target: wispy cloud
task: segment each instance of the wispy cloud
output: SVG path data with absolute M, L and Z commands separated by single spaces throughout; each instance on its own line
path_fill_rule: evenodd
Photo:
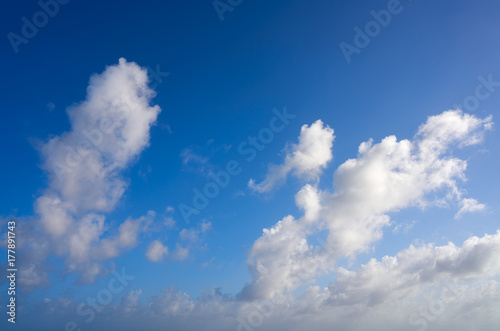
M 99 261 L 117 256 L 121 250 L 133 247 L 137 244 L 137 236 L 147 228 L 155 214 L 151 212 L 146 216 L 135 219 L 130 218 L 119 225 L 116 233 L 108 232 L 104 214 L 113 210 L 127 188 L 127 181 L 121 174 L 139 155 L 149 144 L 150 128 L 156 120 L 161 108 L 157 106 L 151 106 L 150 103 L 155 94 L 148 86 L 147 70 L 122 58 L 117 65 L 110 66 L 101 74 L 92 75 L 89 83 L 86 100 L 68 109 L 72 130 L 52 138 L 40 146 L 44 169 L 48 175 L 49 185 L 41 196 L 36 199 L 35 210 L 44 231 L 59 255 L 66 257 L 66 262 L 70 270 L 83 272 L 82 280 L 91 281 L 102 272 Z M 33 273 L 33 265 L 27 268 Z

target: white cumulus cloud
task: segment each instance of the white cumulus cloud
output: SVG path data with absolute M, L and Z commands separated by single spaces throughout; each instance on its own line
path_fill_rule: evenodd
M 460 218 L 463 214 L 478 211 L 484 210 L 485 206 L 484 204 L 480 203 L 475 199 L 469 198 L 465 198 L 460 201 L 460 208 L 456 215 L 455 214 L 455 219 L 456 219 Z
M 116 233 L 111 232 L 105 218 L 105 213 L 112 211 L 122 196 L 129 182 L 122 175 L 122 171 L 134 161 L 149 143 L 151 127 L 155 122 L 160 111 L 160 107 L 149 105 L 156 92 L 148 87 L 147 71 L 134 63 L 121 58 L 118 64 L 107 67 L 103 73 L 93 75 L 90 79 L 85 100 L 67 109 L 72 129 L 59 135 L 52 137 L 39 147 L 43 161 L 42 166 L 48 176 L 48 186 L 40 197 L 36 199 L 34 209 L 38 216 L 39 224 L 51 239 L 57 253 L 66 257 L 70 270 L 83 271 L 83 281 L 90 281 L 101 272 L 99 261 L 117 256 L 122 249 L 134 247 L 137 243 L 137 237 L 151 223 L 154 213 L 135 219 L 129 219 L 119 225 Z
M 249 181 L 248 185 L 252 190 L 260 193 L 264 193 L 269 191 L 284 181 L 290 172 L 294 175 L 299 177 L 308 179 L 317 178 L 332 158 L 332 149 L 334 138 L 335 138 L 333 129 L 324 125 L 321 120 L 318 120 L 310 125 L 302 125 L 298 144 L 293 145 L 290 153 L 287 154 L 282 165 L 269 165 L 268 173 L 263 181 L 258 184 L 252 179 Z
M 254 244 L 249 254 L 249 269 L 252 275 L 251 282 L 240 292 L 240 297 L 248 299 L 267 299 L 303 284 L 316 276 L 333 270 L 336 260 L 341 257 L 353 258 L 359 253 L 368 251 L 373 243 L 383 237 L 383 228 L 391 224 L 388 214 L 411 206 L 424 206 L 428 204 L 427 195 L 432 192 L 445 192 L 445 199 L 461 199 L 461 193 L 456 180 L 465 180 L 466 161 L 452 156 L 451 148 L 479 143 L 487 130 L 492 127 L 491 116 L 483 119 L 454 110 L 450 110 L 429 118 L 419 129 L 413 140 L 399 140 L 394 136 L 388 136 L 376 145 L 370 140 L 359 145 L 359 157 L 345 161 L 334 173 L 334 192 L 318 191 L 308 184 L 296 195 L 296 204 L 306 212 L 299 220 L 289 215 L 269 229 L 264 229 L 264 233 Z M 318 246 L 308 242 L 308 237 L 322 231 L 327 231 L 326 241 Z M 307 144 L 313 148 L 315 144 Z
M 146 255 L 149 260 L 153 262 L 158 262 L 162 260 L 168 253 L 168 247 L 164 246 L 159 240 L 155 240 L 149 245 L 147 250 Z

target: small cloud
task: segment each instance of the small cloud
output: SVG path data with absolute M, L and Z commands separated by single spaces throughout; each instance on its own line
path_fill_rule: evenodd
M 203 267 L 201 268 L 205 268 L 213 262 L 215 261 L 215 257 L 213 257 L 208 261 L 206 262 L 201 265 Z
M 260 183 L 256 183 L 254 179 L 248 180 L 248 187 L 255 192 L 264 193 L 271 191 L 275 187 L 284 183 L 289 173 L 292 173 L 294 176 L 309 179 L 317 179 L 323 170 L 333 157 L 332 152 L 333 141 L 335 140 L 334 131 L 328 125 L 324 125 L 321 120 L 318 120 L 310 125 L 303 125 L 298 140 L 298 144 L 291 145 L 291 151 L 287 153 L 284 161 L 281 165 L 269 164 L 267 173 L 265 179 Z
M 408 233 L 411 228 L 415 225 L 416 221 L 415 220 L 410 222 L 397 224 L 393 229 L 392 232 L 393 234 L 402 233 Z
M 168 248 L 162 244 L 159 240 L 154 240 L 149 246 L 146 255 L 149 260 L 153 262 L 158 262 L 162 260 L 168 253 Z
M 180 240 L 185 241 L 197 242 L 198 240 L 198 236 L 199 232 L 197 230 L 193 229 L 183 229 L 179 234 L 179 236 Z
M 165 211 L 169 213 L 173 213 L 175 209 L 171 206 L 167 206 L 165 210 Z
M 46 105 L 47 110 L 50 112 L 52 112 L 55 108 L 56 107 L 54 103 L 50 102 Z
M 208 231 L 212 228 L 212 225 L 210 221 L 203 220 L 205 221 L 202 222 L 201 229 L 203 233 L 204 233 Z
M 183 247 L 179 244 L 176 244 L 176 249 L 172 255 L 172 258 L 176 260 L 180 260 L 181 261 L 187 259 L 189 256 L 190 255 L 189 248 L 185 247 Z
M 476 199 L 465 198 L 461 200 L 459 204 L 461 207 L 454 217 L 455 219 L 459 219 L 463 214 L 471 212 L 479 211 L 483 210 L 486 206 L 483 204 L 479 203 Z
M 137 290 L 132 290 L 124 297 L 122 299 L 118 307 L 117 308 L 123 313 L 121 314 L 127 315 L 131 314 L 135 312 L 139 309 L 140 305 L 140 297 L 142 293 L 141 289 Z
M 201 164 L 205 164 L 207 163 L 209 159 L 200 155 L 196 154 L 193 150 L 189 148 L 185 148 L 181 153 L 181 156 L 183 164 L 196 163 Z
M 170 134 L 173 134 L 173 132 L 169 124 L 161 123 L 160 122 L 159 126 L 161 129 L 166 131 Z
M 239 197 L 245 196 L 246 195 L 244 191 L 240 190 L 239 190 L 235 192 L 234 191 L 233 196 L 234 198 Z
M 199 149 L 199 147 L 192 147 L 190 148 L 186 148 L 182 151 L 180 155 L 185 171 L 190 171 L 195 173 L 207 175 L 213 167 L 213 165 L 209 163 L 210 159 L 208 157 L 200 155 L 201 154 L 197 152 L 193 149 Z
M 175 220 L 171 217 L 166 217 L 164 218 L 164 222 L 165 228 L 166 226 L 169 230 L 170 229 L 174 228 L 176 224 Z
M 138 175 L 141 177 L 145 180 L 146 180 L 147 174 L 151 173 L 152 171 L 152 170 L 151 166 L 147 165 L 149 166 L 144 167 L 140 169 L 139 168 Z

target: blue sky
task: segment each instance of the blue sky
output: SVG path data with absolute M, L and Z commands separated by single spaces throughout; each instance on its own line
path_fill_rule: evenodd
M 412 320 L 431 329 L 455 321 L 452 307 L 474 303 L 482 309 L 460 326 L 464 329 L 481 322 L 485 328 L 500 324 L 485 308 L 500 301 L 498 255 L 499 175 L 500 150 L 495 125 L 500 99 L 499 3 L 492 1 L 470 2 L 380 1 L 272 1 L 121 2 L 73 1 L 40 1 L 52 10 L 33 37 L 26 37 L 25 21 L 33 22 L 44 5 L 32 0 L 7 4 L 0 15 L 2 38 L 0 57 L 3 118 L 0 129 L 3 156 L 0 216 L 3 255 L 8 220 L 16 219 L 18 240 L 18 314 L 15 328 L 3 318 L 1 322 L 7 329 L 62 330 L 74 319 L 82 330 L 136 327 L 123 321 L 129 318 L 154 331 L 166 322 L 175 330 L 195 328 L 199 321 L 209 321 L 215 329 L 236 329 L 262 301 L 285 296 L 290 310 L 269 316 L 256 328 L 272 330 L 293 320 L 295 327 L 332 325 L 327 316 L 338 316 L 338 327 L 363 328 L 331 308 L 356 309 L 367 325 L 384 325 L 384 309 L 402 301 L 401 320 L 386 320 L 390 325 L 419 329 L 408 316 L 419 311 L 411 303 L 429 304 L 428 292 L 441 290 L 443 280 L 459 284 L 469 298 L 453 302 L 435 321 L 420 315 Z M 402 291 L 381 294 L 380 304 L 347 301 L 360 297 L 373 297 L 381 282 L 354 290 L 351 282 L 372 272 L 370 260 L 385 261 L 384 256 L 399 256 L 401 269 L 406 256 L 412 254 L 415 269 L 434 276 Z M 104 288 L 122 268 L 135 277 L 94 320 L 88 323 L 74 309 Z M 93 132 L 109 117 L 116 125 L 72 170 L 60 178 L 52 165 L 66 158 L 67 146 L 76 149 L 84 131 Z M 214 182 L 210 174 L 224 172 L 233 161 L 241 168 L 209 203 L 186 221 L 179 206 L 192 204 L 194 191 Z M 272 133 L 272 137 L 250 162 L 239 146 L 250 147 L 249 137 Z M 348 57 L 342 52 L 342 43 L 356 47 L 357 27 L 368 34 L 369 43 Z M 444 270 L 423 263 L 432 257 L 455 266 Z M 390 13 L 390 23 L 376 24 L 372 11 Z M 297 286 L 289 279 L 298 272 L 304 282 Z M 291 114 L 289 120 L 272 120 L 284 112 Z M 2 289 L 1 302 L 4 308 L 9 299 Z M 305 313 L 301 305 L 313 307 L 318 311 Z M 376 32 L 365 31 L 368 25 L 379 26 Z M 477 254 L 479 245 L 492 254 Z M 21 43 L 12 42 L 13 34 L 25 40 Z M 382 278 L 391 279 L 395 271 L 391 269 Z M 284 123 L 279 131 L 269 123 Z M 429 244 L 444 248 L 426 250 Z M 418 252 L 406 251 L 413 244 Z

